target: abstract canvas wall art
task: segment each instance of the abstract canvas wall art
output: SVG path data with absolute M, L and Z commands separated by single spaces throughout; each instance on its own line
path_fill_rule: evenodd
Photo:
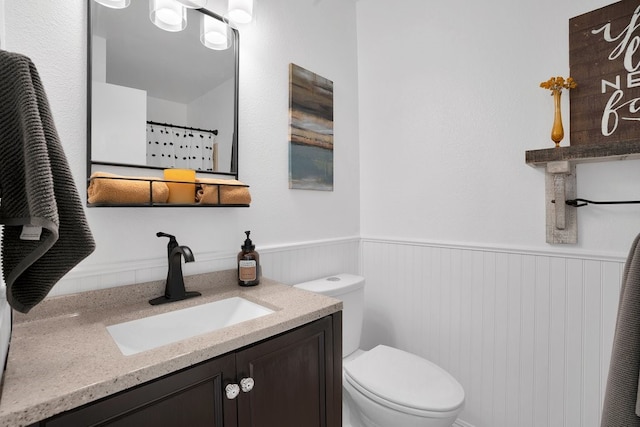
M 290 64 L 290 96 L 289 111 L 290 115 L 289 130 L 289 188 L 296 189 L 333 191 L 333 82 L 312 72 L 294 64 Z

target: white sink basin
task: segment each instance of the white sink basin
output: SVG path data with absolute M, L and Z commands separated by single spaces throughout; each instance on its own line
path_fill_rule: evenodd
M 226 299 L 187 308 L 109 326 L 107 329 L 123 354 L 130 355 L 155 348 L 246 321 L 264 316 L 275 311 L 240 297 L 232 297 Z

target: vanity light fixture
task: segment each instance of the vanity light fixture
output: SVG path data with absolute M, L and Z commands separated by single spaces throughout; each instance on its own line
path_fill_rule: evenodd
M 228 5 L 228 16 L 231 21 L 238 24 L 246 24 L 252 21 L 253 15 L 253 0 L 229 0 Z
M 107 7 L 115 9 L 123 9 L 129 6 L 131 0 L 93 0 L 100 4 Z
M 227 50 L 231 45 L 230 29 L 227 23 L 202 13 L 201 21 L 200 38 L 201 43 L 206 47 L 215 50 Z
M 186 8 L 181 4 L 173 0 L 149 0 L 150 14 L 150 20 L 158 27 L 166 31 L 177 32 L 185 29 L 187 24 L 187 19 Z
M 190 8 L 195 8 L 195 9 L 199 8 L 203 8 L 207 4 L 207 0 L 174 0 L 180 3 L 185 7 Z

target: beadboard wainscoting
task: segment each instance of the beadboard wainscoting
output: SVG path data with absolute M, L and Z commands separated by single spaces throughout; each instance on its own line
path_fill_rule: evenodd
M 373 239 L 362 239 L 362 273 L 366 279 L 366 305 L 363 347 L 368 348 L 378 343 L 392 345 L 418 354 L 438 364 L 460 381 L 466 391 L 466 404 L 458 425 L 481 427 L 598 427 L 608 371 L 624 259 L 433 244 Z
M 360 240 L 358 237 L 332 239 L 284 245 L 258 247 L 263 276 L 287 284 L 293 284 L 325 276 L 344 272 L 358 274 L 360 267 Z M 69 273 L 52 289 L 49 296 L 68 294 L 165 279 L 167 274 L 167 259 L 163 257 L 141 261 L 85 266 L 82 263 Z M 206 253 L 194 252 L 195 262 L 182 264 L 184 276 L 236 268 L 237 251 L 232 252 L 212 252 Z

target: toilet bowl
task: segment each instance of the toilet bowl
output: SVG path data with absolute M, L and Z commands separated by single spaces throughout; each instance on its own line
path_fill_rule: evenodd
M 294 287 L 334 297 L 343 300 L 343 425 L 357 427 L 451 427 L 464 405 L 464 391 L 461 385 L 447 372 L 436 364 L 408 352 L 384 345 L 379 345 L 368 351 L 359 349 L 364 307 L 364 277 L 348 274 L 342 274 L 299 284 Z
M 344 363 L 343 374 L 343 387 L 354 403 L 355 410 L 365 426 L 448 427 L 452 425 L 462 408 L 464 400 L 464 391 L 458 382 L 443 369 L 429 361 L 407 352 L 383 345 L 379 345 L 371 350 L 350 361 Z

